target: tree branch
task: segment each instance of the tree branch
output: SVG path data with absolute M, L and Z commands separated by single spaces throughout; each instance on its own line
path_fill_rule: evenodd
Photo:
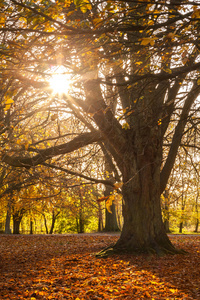
M 194 85 L 185 102 L 180 119 L 177 126 L 176 127 L 171 146 L 168 155 L 167 159 L 163 168 L 161 172 L 160 179 L 160 192 L 162 193 L 165 189 L 175 161 L 179 146 L 180 146 L 185 126 L 187 122 L 188 115 L 190 111 L 190 109 L 196 98 L 199 94 L 200 90 L 200 86 Z
M 42 150 L 36 150 L 40 153 L 32 157 L 19 157 L 11 156 L 5 153 L 3 153 L 2 157 L 2 161 L 14 167 L 25 167 L 27 168 L 41 164 L 46 161 L 46 160 L 59 155 L 69 153 L 74 151 L 80 148 L 101 140 L 103 139 L 101 134 L 97 131 L 93 132 L 85 133 L 79 135 L 69 142 L 67 143 L 55 146 Z
M 101 184 L 108 185 L 114 187 L 114 185 L 110 180 L 106 180 L 93 178 L 77 172 L 72 171 L 62 167 L 56 166 L 52 164 L 44 163 L 42 163 L 42 165 L 58 170 L 62 171 L 68 174 L 82 178 L 86 179 L 86 180 L 95 182 L 96 183 L 103 183 Z

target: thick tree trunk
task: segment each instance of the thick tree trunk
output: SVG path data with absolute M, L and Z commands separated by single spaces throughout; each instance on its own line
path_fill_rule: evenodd
M 160 165 L 161 157 L 159 154 L 155 156 L 147 150 L 147 151 L 137 153 L 136 155 L 130 151 L 126 156 L 124 154 L 124 171 L 123 175 L 124 181 L 122 193 L 123 193 L 123 211 L 124 223 L 120 238 L 112 248 L 112 249 L 103 250 L 96 256 L 103 256 L 113 252 L 121 253 L 125 252 L 136 253 L 157 253 L 159 256 L 167 253 L 179 253 L 171 243 L 166 233 L 162 219 L 160 197 Z
M 134 181 L 130 177 L 130 181 L 124 184 L 123 191 L 124 203 L 123 208 L 124 224 L 120 238 L 114 247 L 120 250 L 129 252 L 154 253 L 162 254 L 168 252 L 174 252 L 175 250 L 170 241 L 166 233 L 162 219 L 160 202 L 159 179 L 152 175 L 151 170 L 151 166 L 147 166 L 139 172 L 140 188 L 137 192 Z
M 15 212 L 17 213 L 13 214 L 13 234 L 20 234 L 20 224 L 23 216 L 23 212 Z

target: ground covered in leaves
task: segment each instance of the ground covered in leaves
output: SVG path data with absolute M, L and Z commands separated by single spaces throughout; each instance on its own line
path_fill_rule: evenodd
M 0 235 L 0 299 L 32 299 L 30 300 L 40 299 L 114 299 L 200 299 L 200 236 L 172 236 L 171 239 L 176 246 L 190 252 L 185 255 L 180 255 L 160 257 L 154 256 L 145 256 L 117 255 L 109 257 L 105 259 L 97 259 L 94 254 L 118 239 L 116 235 L 58 235 L 46 236 L 42 235 L 12 236 Z

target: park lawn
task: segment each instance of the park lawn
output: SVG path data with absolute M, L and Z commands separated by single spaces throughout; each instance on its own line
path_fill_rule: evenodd
M 189 252 L 188 254 L 182 255 L 167 256 L 163 257 L 142 255 L 138 256 L 128 255 L 116 255 L 99 259 L 95 257 L 95 253 L 116 241 L 118 237 L 115 235 L 94 235 L 24 235 L 12 236 L 0 235 L 0 299 L 6 300 L 9 299 L 77 299 L 168 299 L 200 299 L 200 236 L 174 236 L 170 237 L 173 242 L 176 246 Z

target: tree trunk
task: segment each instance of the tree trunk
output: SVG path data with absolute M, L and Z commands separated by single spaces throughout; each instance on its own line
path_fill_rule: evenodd
M 19 211 L 18 211 L 13 214 L 13 234 L 20 234 L 20 225 L 23 215 L 23 210 Z
M 136 157 L 131 151 L 126 155 L 124 155 L 124 167 L 123 178 L 124 182 L 122 190 L 123 196 L 123 204 L 122 208 L 123 212 L 124 222 L 123 228 L 119 239 L 112 249 L 103 250 L 96 256 L 105 256 L 111 252 L 115 252 L 119 253 L 123 252 L 138 253 L 157 253 L 158 255 L 162 255 L 166 253 L 179 253 L 180 251 L 176 250 L 170 241 L 166 233 L 162 219 L 160 197 L 160 160 L 159 152 L 157 156 L 152 156 L 152 152 L 146 151 L 137 153 Z
M 181 212 L 181 221 L 179 225 L 179 233 L 182 233 L 183 227 L 184 214 L 186 199 L 185 201 L 186 197 L 185 195 L 185 198 L 183 193 L 184 193 L 182 190 L 182 197 Z M 184 186 L 184 183 L 181 185 Z
M 182 233 L 183 227 L 183 222 L 180 222 L 179 227 L 179 233 Z
M 169 191 L 167 190 L 165 190 L 164 194 L 163 192 L 164 198 L 164 223 L 165 231 L 168 233 L 170 233 L 169 222 L 170 215 L 169 212 Z
M 53 234 L 53 232 L 55 224 L 57 218 L 60 213 L 61 212 L 57 212 L 56 215 L 54 211 L 53 210 L 52 217 L 52 221 L 50 230 L 49 234 Z
M 49 233 L 49 234 L 53 234 L 53 232 L 55 224 L 56 218 L 54 217 L 52 217 L 52 221 L 51 226 Z
M 198 232 L 199 220 L 197 217 L 196 222 L 195 228 L 194 232 L 197 233 Z
M 11 234 L 10 222 L 11 220 L 11 198 L 8 198 L 7 212 L 6 217 L 5 230 L 5 234 Z
M 112 206 L 110 208 L 112 213 L 110 213 L 106 208 L 105 215 L 105 231 L 108 232 L 120 231 L 119 227 L 118 226 L 116 214 L 115 203 L 112 203 Z M 104 191 L 104 196 L 109 196 L 110 194 L 113 190 L 113 188 L 109 186 L 106 186 L 105 193 Z
M 198 189 L 199 191 L 198 187 L 198 183 L 197 186 L 197 191 L 196 202 L 195 207 L 196 217 L 196 221 L 195 228 L 194 232 L 198 232 L 199 221 L 199 217 L 198 204 L 199 194 Z
M 79 232 L 77 233 L 84 233 L 84 221 L 81 213 L 80 212 L 79 219 Z
M 30 220 L 30 234 L 33 234 L 33 222 L 34 221 Z
M 5 234 L 11 234 L 10 223 L 11 218 L 10 213 L 7 209 L 6 221 L 5 228 Z
M 124 224 L 120 238 L 114 247 L 130 252 L 153 253 L 155 252 L 159 254 L 175 250 L 168 238 L 162 220 L 161 208 L 160 203 L 159 179 L 152 175 L 151 170 L 151 166 L 147 166 L 142 170 L 140 172 L 140 183 L 141 187 L 137 192 L 134 180 L 131 180 L 123 185 L 123 195 L 125 204 L 123 207 Z
M 103 230 L 103 219 L 101 205 L 98 201 L 98 232 L 104 231 Z
M 48 230 L 47 221 L 45 215 L 43 213 L 44 222 L 45 226 L 46 234 L 48 234 Z
M 113 202 L 112 205 L 110 208 L 110 209 L 112 213 L 111 213 L 106 209 L 106 220 L 105 229 L 103 229 L 107 232 L 115 232 L 120 231 L 119 227 L 118 226 L 116 214 L 115 204 Z

